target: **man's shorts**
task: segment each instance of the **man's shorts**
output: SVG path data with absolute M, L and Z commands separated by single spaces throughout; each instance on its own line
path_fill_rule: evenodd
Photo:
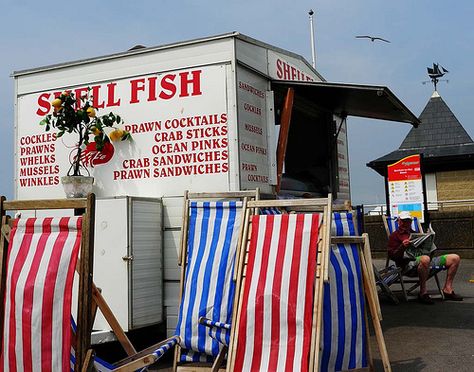
M 438 256 L 431 258 L 430 265 L 429 264 L 430 270 L 436 270 L 443 269 L 444 266 L 446 266 L 447 257 L 446 253 L 445 255 Z M 420 262 L 421 258 L 421 256 L 415 258 L 415 260 L 409 261 L 407 265 L 406 264 L 406 269 L 404 274 L 408 276 L 417 276 L 418 274 L 417 268 Z

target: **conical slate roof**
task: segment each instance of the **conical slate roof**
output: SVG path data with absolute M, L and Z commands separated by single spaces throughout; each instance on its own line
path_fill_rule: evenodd
M 425 107 L 419 118 L 422 123 L 418 128 L 413 127 L 405 138 L 399 148 L 400 149 L 422 148 L 438 146 L 460 145 L 474 142 L 465 130 L 439 94 L 435 91 Z
M 366 164 L 382 175 L 386 175 L 386 166 L 412 154 L 423 154 L 425 170 L 430 171 L 442 170 L 451 167 L 451 169 L 459 169 L 474 168 L 474 142 L 439 94 L 435 91 L 422 112 L 419 118 L 422 123 L 416 128 L 412 128 L 403 141 L 398 150 L 392 152 Z

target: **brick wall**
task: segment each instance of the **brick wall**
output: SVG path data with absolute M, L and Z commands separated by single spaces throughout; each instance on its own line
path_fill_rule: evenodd
M 460 171 L 437 172 L 436 175 L 436 183 L 438 200 L 444 201 L 445 200 L 451 200 L 474 199 L 474 170 L 458 170 Z

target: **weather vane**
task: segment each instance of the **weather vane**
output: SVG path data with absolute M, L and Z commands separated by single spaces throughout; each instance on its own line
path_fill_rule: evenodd
M 440 81 L 444 81 L 449 82 L 449 80 L 440 80 L 439 78 L 443 77 L 447 72 L 450 72 L 440 65 L 436 63 L 433 63 L 433 68 L 427 67 L 427 71 L 430 78 L 434 86 L 434 90 L 437 91 L 437 83 Z M 423 84 L 425 84 L 429 82 L 430 81 L 424 81 Z

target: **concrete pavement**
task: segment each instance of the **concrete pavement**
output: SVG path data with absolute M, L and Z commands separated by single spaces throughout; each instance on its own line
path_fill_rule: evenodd
M 439 371 L 474 371 L 474 283 L 470 283 L 469 279 L 474 279 L 474 260 L 463 260 L 456 277 L 454 287 L 456 292 L 464 296 L 464 301 L 458 302 L 436 300 L 436 305 L 426 305 L 418 303 L 415 297 L 407 302 L 403 302 L 401 293 L 399 297 L 401 301 L 399 305 L 394 305 L 388 300 L 381 299 L 383 319 L 382 327 L 393 372 L 428 371 L 432 372 Z M 374 335 L 372 332 L 371 343 L 376 371 L 383 371 L 383 369 Z M 431 279 L 428 287 L 431 294 L 437 293 L 435 281 Z M 386 263 L 382 260 L 375 260 L 376 266 L 381 267 Z M 441 273 L 439 277 L 443 285 L 445 278 L 445 273 Z M 391 288 L 400 288 L 397 284 Z

